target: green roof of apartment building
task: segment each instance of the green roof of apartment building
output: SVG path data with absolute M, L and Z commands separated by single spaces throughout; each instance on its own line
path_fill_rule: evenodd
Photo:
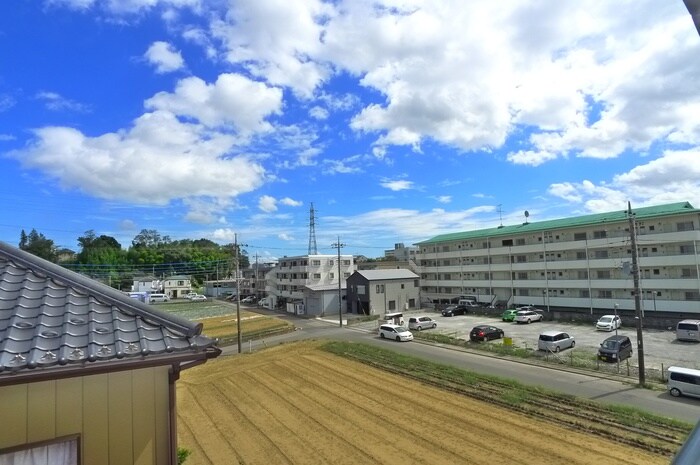
M 616 211 L 575 217 L 520 224 L 521 225 L 501 226 L 492 228 L 445 234 L 439 235 L 427 240 L 416 243 L 416 245 L 424 245 L 434 243 L 502 236 L 515 235 L 585 226 L 602 225 L 602 224 L 627 220 L 627 209 Z M 700 213 L 700 209 L 695 209 L 688 201 L 669 204 L 631 209 L 638 220 L 678 214 L 684 214 L 696 212 Z

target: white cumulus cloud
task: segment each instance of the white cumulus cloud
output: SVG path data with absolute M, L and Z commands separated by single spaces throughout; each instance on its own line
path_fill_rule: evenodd
M 144 56 L 148 62 L 156 67 L 156 72 L 161 74 L 175 71 L 184 67 L 184 60 L 182 57 L 180 52 L 174 48 L 174 46 L 166 42 L 160 41 L 156 41 L 150 45 Z

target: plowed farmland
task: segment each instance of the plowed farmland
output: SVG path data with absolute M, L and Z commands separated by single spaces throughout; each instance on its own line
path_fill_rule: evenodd
M 592 464 L 608 463 L 637 465 L 669 463 L 669 452 L 662 449 L 645 449 L 634 444 L 622 444 L 577 428 L 509 409 L 497 403 L 476 399 L 452 389 L 446 389 L 321 350 L 319 341 L 278 346 L 253 354 L 224 357 L 184 372 L 178 384 L 178 445 L 192 451 L 186 465 L 205 464 L 354 464 L 541 464 L 545 463 Z

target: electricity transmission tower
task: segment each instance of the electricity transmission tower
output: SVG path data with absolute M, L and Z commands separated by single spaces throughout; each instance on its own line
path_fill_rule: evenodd
M 316 255 L 318 254 L 317 250 L 317 246 L 315 232 L 315 212 L 314 208 L 313 203 L 311 203 L 310 210 L 309 233 L 308 255 Z

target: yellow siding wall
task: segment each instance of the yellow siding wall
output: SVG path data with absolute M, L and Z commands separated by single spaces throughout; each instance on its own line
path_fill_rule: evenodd
M 79 433 L 82 450 L 81 463 L 110 465 L 133 464 L 143 465 L 168 463 L 169 446 L 168 397 L 168 367 L 158 367 L 137 370 L 4 387 L 0 387 L 0 417 L 2 424 L 0 431 L 0 449 Z

